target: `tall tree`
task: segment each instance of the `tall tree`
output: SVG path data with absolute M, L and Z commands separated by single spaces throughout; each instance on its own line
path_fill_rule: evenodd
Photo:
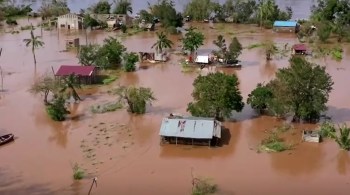
M 162 53 L 163 51 L 163 49 L 170 48 L 173 46 L 173 42 L 167 38 L 166 34 L 163 31 L 159 33 L 157 32 L 156 31 L 157 37 L 158 39 L 156 43 L 153 44 L 151 48 L 155 48 L 157 52 L 158 53 Z
M 215 45 L 219 48 L 220 52 L 219 51 L 221 57 L 222 55 L 223 57 L 224 52 L 225 53 L 227 48 L 226 44 L 226 40 L 225 39 L 222 35 L 218 35 L 216 40 L 213 41 L 214 46 Z
M 46 105 L 48 105 L 49 104 L 48 97 L 51 92 L 52 94 L 53 95 L 58 94 L 59 84 L 53 77 L 46 75 L 43 76 L 38 78 L 36 81 L 31 87 L 29 91 L 34 94 L 42 94 L 44 99 L 43 100 Z
M 36 69 L 37 62 L 36 60 L 35 49 L 36 49 L 43 46 L 44 44 L 44 42 L 40 40 L 42 38 L 39 36 L 34 36 L 33 29 L 33 25 L 30 32 L 31 37 L 29 39 L 25 39 L 23 40 L 25 43 L 27 47 L 31 47 L 33 56 L 35 69 Z
M 182 15 L 181 13 L 177 13 L 175 8 L 174 5 L 175 5 L 173 0 L 159 0 L 156 4 L 152 5 L 149 4 L 149 8 L 153 16 L 159 19 L 163 26 L 167 28 L 172 27 L 182 27 L 183 25 L 183 20 Z
M 213 12 L 213 6 L 214 2 L 211 0 L 192 0 L 187 4 L 185 8 L 184 13 L 187 16 L 189 16 L 195 20 L 200 21 L 205 20 L 203 19 L 208 19 Z
M 324 67 L 308 62 L 305 58 L 295 56 L 290 59 L 290 67 L 281 69 L 276 74 L 276 79 L 271 81 L 267 86 L 271 87 L 274 98 L 285 110 L 294 114 L 294 120 L 298 121 L 301 119 L 307 121 L 315 121 L 319 119 L 322 112 L 327 109 L 326 104 L 329 98 L 329 94 L 332 90 L 333 82 L 331 76 L 326 71 Z
M 239 83 L 237 76 L 233 75 L 227 75 L 223 73 L 217 72 L 215 73 L 210 73 L 206 76 L 199 75 L 195 80 L 193 84 L 194 90 L 192 94 L 194 101 L 188 104 L 187 110 L 194 116 L 205 117 L 215 117 L 219 119 L 230 117 L 233 110 L 240 112 L 244 106 L 244 102 L 238 87 Z
M 190 51 L 190 52 L 192 56 L 193 52 L 197 50 L 203 43 L 205 38 L 203 34 L 203 33 L 196 31 L 196 29 L 192 27 L 191 27 L 185 35 L 185 36 L 182 41 L 183 43 L 183 49 L 186 50 Z
M 131 15 L 133 12 L 133 10 L 132 5 L 130 1 L 131 0 L 115 0 L 114 2 L 116 6 L 113 12 L 113 13 L 118 14 L 127 14 L 129 12 Z
M 225 56 L 226 60 L 232 60 L 236 61 L 241 53 L 242 51 L 242 46 L 236 37 L 233 37 Z
M 90 9 L 93 13 L 100 14 L 109 14 L 111 10 L 111 4 L 106 0 L 102 0 L 97 3 L 98 4 L 93 5 Z

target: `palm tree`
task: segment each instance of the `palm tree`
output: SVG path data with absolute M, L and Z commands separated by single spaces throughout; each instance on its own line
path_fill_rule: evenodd
M 61 91 L 61 92 L 65 93 L 68 89 L 68 93 L 69 97 L 73 96 L 74 100 L 76 101 L 81 99 L 76 91 L 76 88 L 81 88 L 80 83 L 79 85 L 78 77 L 76 75 L 72 74 L 62 80 L 64 81 Z
M 39 36 L 34 36 L 33 29 L 33 25 L 30 32 L 31 36 L 31 38 L 22 40 L 25 42 L 26 46 L 26 47 L 30 47 L 32 48 L 32 52 L 34 60 L 35 70 L 36 68 L 36 62 L 37 64 L 36 60 L 35 49 L 36 49 L 43 46 L 44 44 L 44 42 L 40 40 L 42 38 Z
M 156 33 L 158 37 L 158 39 L 156 43 L 155 42 L 151 48 L 152 48 L 156 47 L 155 48 L 157 52 L 158 53 L 162 53 L 163 51 L 163 49 L 167 48 L 171 48 L 173 44 L 173 42 L 167 38 L 166 34 L 163 32 L 160 33 L 156 32 Z
M 131 15 L 133 12 L 133 11 L 131 3 L 129 0 L 117 0 L 113 2 L 117 5 L 116 6 L 114 10 L 114 13 L 117 14 L 127 14 L 129 12 Z

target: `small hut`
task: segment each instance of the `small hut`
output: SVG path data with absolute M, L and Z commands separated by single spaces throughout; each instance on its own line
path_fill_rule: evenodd
M 183 144 L 200 145 L 206 145 L 210 146 L 212 145 L 216 145 L 221 137 L 221 130 L 222 126 L 221 123 L 213 118 L 188 117 L 176 116 L 170 116 L 163 119 L 160 130 L 159 134 L 161 137 L 161 144 L 166 143 L 173 143 L 177 144 L 179 143 Z
M 312 142 L 319 143 L 320 141 L 320 133 L 319 131 L 303 130 L 302 139 L 304 141 L 308 142 Z
M 292 46 L 292 54 L 295 55 L 305 55 L 307 51 L 307 48 L 305 44 L 296 44 Z
M 159 53 L 157 52 L 139 52 L 140 62 L 146 62 L 144 61 L 153 62 L 166 62 L 168 59 L 168 53 L 166 52 Z
M 79 80 L 81 83 L 90 84 L 94 83 L 96 80 L 97 72 L 97 68 L 94 66 L 90 66 L 72 65 L 61 65 L 57 72 L 55 73 L 55 77 L 62 78 L 72 75 L 74 75 L 78 76 Z
M 66 39 L 66 49 L 76 48 L 80 46 L 79 38 L 70 38 Z

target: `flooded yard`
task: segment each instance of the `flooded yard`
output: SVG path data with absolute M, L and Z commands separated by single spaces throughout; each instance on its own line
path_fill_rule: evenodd
M 301 130 L 315 128 L 317 125 L 303 124 L 294 124 L 293 132 L 287 138 L 296 145 L 295 149 L 276 154 L 258 153 L 257 147 L 266 135 L 266 131 L 283 124 L 282 120 L 265 116 L 259 117 L 247 104 L 242 112 L 234 114 L 232 121 L 225 122 L 224 126 L 228 129 L 223 147 L 216 148 L 168 145 L 160 146 L 159 129 L 162 118 L 170 113 L 186 113 L 187 104 L 192 100 L 193 81 L 200 74 L 205 74 L 209 71 L 222 71 L 228 74 L 236 74 L 239 79 L 241 92 L 245 101 L 258 82 L 266 82 L 272 79 L 277 69 L 289 66 L 288 57 L 273 60 L 267 64 L 265 57 L 260 49 L 245 49 L 240 57 L 244 66 L 240 69 L 205 69 L 187 73 L 182 72 L 179 63 L 182 56 L 173 54 L 169 62 L 149 65 L 147 69 L 140 69 L 132 73 L 123 73 L 118 80 L 110 85 L 92 88 L 82 91 L 83 102 L 71 105 L 72 118 L 62 122 L 53 122 L 46 114 L 41 97 L 30 94 L 29 89 L 34 80 L 34 66 L 30 48 L 26 48 L 23 39 L 30 36 L 29 31 L 22 31 L 18 34 L 5 33 L 0 35 L 0 45 L 3 49 L 0 64 L 4 71 L 4 92 L 0 92 L 0 133 L 15 133 L 15 142 L 0 147 L 0 195 L 25 194 L 60 194 L 75 195 L 88 193 L 93 177 L 97 177 L 98 186 L 92 190 L 92 194 L 142 194 L 146 195 L 163 194 L 191 194 L 191 168 L 195 175 L 212 178 L 219 188 L 218 194 L 226 195 L 275 194 L 314 194 L 325 195 L 329 194 L 346 195 L 350 188 L 350 154 L 340 150 L 334 141 L 327 141 L 319 144 L 301 142 Z M 347 63 L 350 59 L 350 47 L 345 44 L 343 60 L 339 62 L 314 58 L 314 62 L 324 65 L 333 78 L 335 88 L 330 95 L 328 115 L 337 123 L 350 123 L 350 91 L 346 89 L 350 71 Z M 92 114 L 91 106 L 118 99 L 106 92 L 119 85 L 136 85 L 152 88 L 157 99 L 148 109 L 146 115 L 132 115 L 124 109 L 104 114 Z M 279 45 L 298 43 L 294 34 L 280 34 L 246 25 L 214 24 L 211 29 L 208 24 L 193 24 L 204 33 L 206 38 L 204 48 L 215 48 L 212 42 L 219 33 L 225 34 L 226 39 L 236 36 L 244 47 L 268 39 L 272 39 Z M 75 52 L 61 52 L 65 47 L 65 38 L 79 37 L 84 45 L 85 37 L 84 32 L 69 34 L 66 31 L 43 31 L 44 48 L 37 49 L 38 73 L 50 73 L 64 64 L 79 64 Z M 150 49 L 156 39 L 154 32 L 144 32 L 128 37 L 122 37 L 114 32 L 93 31 L 88 33 L 88 43 L 100 43 L 108 36 L 119 37 L 128 50 L 137 52 Z M 72 179 L 72 168 L 76 162 L 86 170 L 87 177 L 79 182 Z M 172 36 L 173 41 L 178 43 L 179 36 Z M 35 34 L 40 35 L 40 29 L 36 29 Z M 29 23 L 25 19 L 22 23 Z

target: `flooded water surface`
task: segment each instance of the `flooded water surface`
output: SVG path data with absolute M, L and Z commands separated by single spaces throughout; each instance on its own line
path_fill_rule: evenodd
M 147 64 L 133 73 L 123 73 L 117 81 L 108 86 L 93 87 L 79 91 L 84 101 L 69 106 L 72 113 L 65 122 L 54 122 L 49 119 L 45 111 L 41 97 L 30 94 L 29 89 L 34 80 L 34 66 L 30 48 L 26 48 L 22 40 L 30 36 L 29 31 L 22 31 L 18 34 L 5 33 L 0 35 L 0 42 L 3 49 L 0 64 L 4 71 L 4 92 L 0 92 L 0 133 L 14 133 L 16 137 L 14 142 L 0 147 L 0 195 L 32 194 L 83 195 L 88 193 L 93 177 L 97 177 L 98 187 L 94 187 L 91 194 L 128 194 L 132 195 L 179 194 L 191 194 L 191 169 L 195 176 L 210 177 L 219 187 L 218 194 L 227 195 L 276 194 L 315 194 L 326 195 L 331 194 L 344 195 L 349 193 L 350 185 L 350 157 L 348 152 L 339 150 L 335 142 L 327 140 L 319 144 L 301 142 L 301 129 L 313 129 L 317 125 L 303 124 L 293 124 L 294 129 L 285 136 L 289 142 L 296 144 L 295 149 L 277 154 L 257 153 L 257 146 L 266 135 L 266 131 L 285 123 L 272 117 L 258 117 L 250 107 L 246 106 L 242 112 L 234 114 L 232 121 L 223 123 L 226 129 L 223 133 L 223 146 L 218 148 L 166 145 L 161 146 L 158 134 L 162 118 L 170 113 L 186 113 L 187 103 L 191 101 L 192 84 L 197 75 L 213 71 L 222 71 L 228 74 L 236 74 L 240 82 L 240 89 L 245 100 L 257 83 L 272 80 L 277 69 L 288 66 L 288 58 L 275 59 L 267 63 L 260 49 L 244 50 L 240 58 L 244 67 L 240 69 L 205 69 L 192 72 L 182 72 L 179 63 L 182 56 L 172 54 L 170 62 L 155 64 Z M 91 106 L 117 100 L 118 98 L 106 92 L 119 85 L 134 85 L 152 88 L 157 99 L 148 109 L 146 114 L 141 116 L 129 114 L 125 109 L 105 114 L 92 114 Z M 335 84 L 328 103 L 329 109 L 328 113 L 336 123 L 350 123 L 350 91 L 346 90 L 350 71 L 348 65 L 350 48 L 344 45 L 344 54 L 342 62 L 336 62 L 330 59 L 313 61 L 325 66 L 332 76 Z M 52 74 L 52 69 L 57 70 L 61 64 L 78 64 L 75 52 L 60 52 L 64 49 L 65 37 L 78 37 L 85 41 L 83 33 L 72 33 L 53 31 L 43 31 L 44 48 L 37 49 L 38 73 Z M 200 49 L 209 49 L 214 48 L 212 41 L 221 31 L 234 32 L 244 47 L 270 37 L 279 45 L 298 43 L 294 35 L 273 33 L 269 31 L 263 31 L 253 26 L 230 25 L 214 24 L 214 29 L 205 24 L 196 24 L 207 36 L 206 44 Z M 156 39 L 154 32 L 146 32 L 121 39 L 129 51 L 149 51 Z M 97 31 L 88 33 L 88 42 L 99 43 L 107 36 L 120 36 L 115 32 L 106 33 Z M 77 163 L 85 170 L 87 177 L 77 182 L 72 179 L 72 168 Z M 172 36 L 173 41 L 178 43 L 179 37 Z M 228 33 L 224 36 L 228 39 L 232 37 Z M 41 30 L 37 29 L 35 33 L 39 35 Z M 296 6 L 301 1 L 294 1 Z M 23 24 L 29 23 L 24 19 Z

